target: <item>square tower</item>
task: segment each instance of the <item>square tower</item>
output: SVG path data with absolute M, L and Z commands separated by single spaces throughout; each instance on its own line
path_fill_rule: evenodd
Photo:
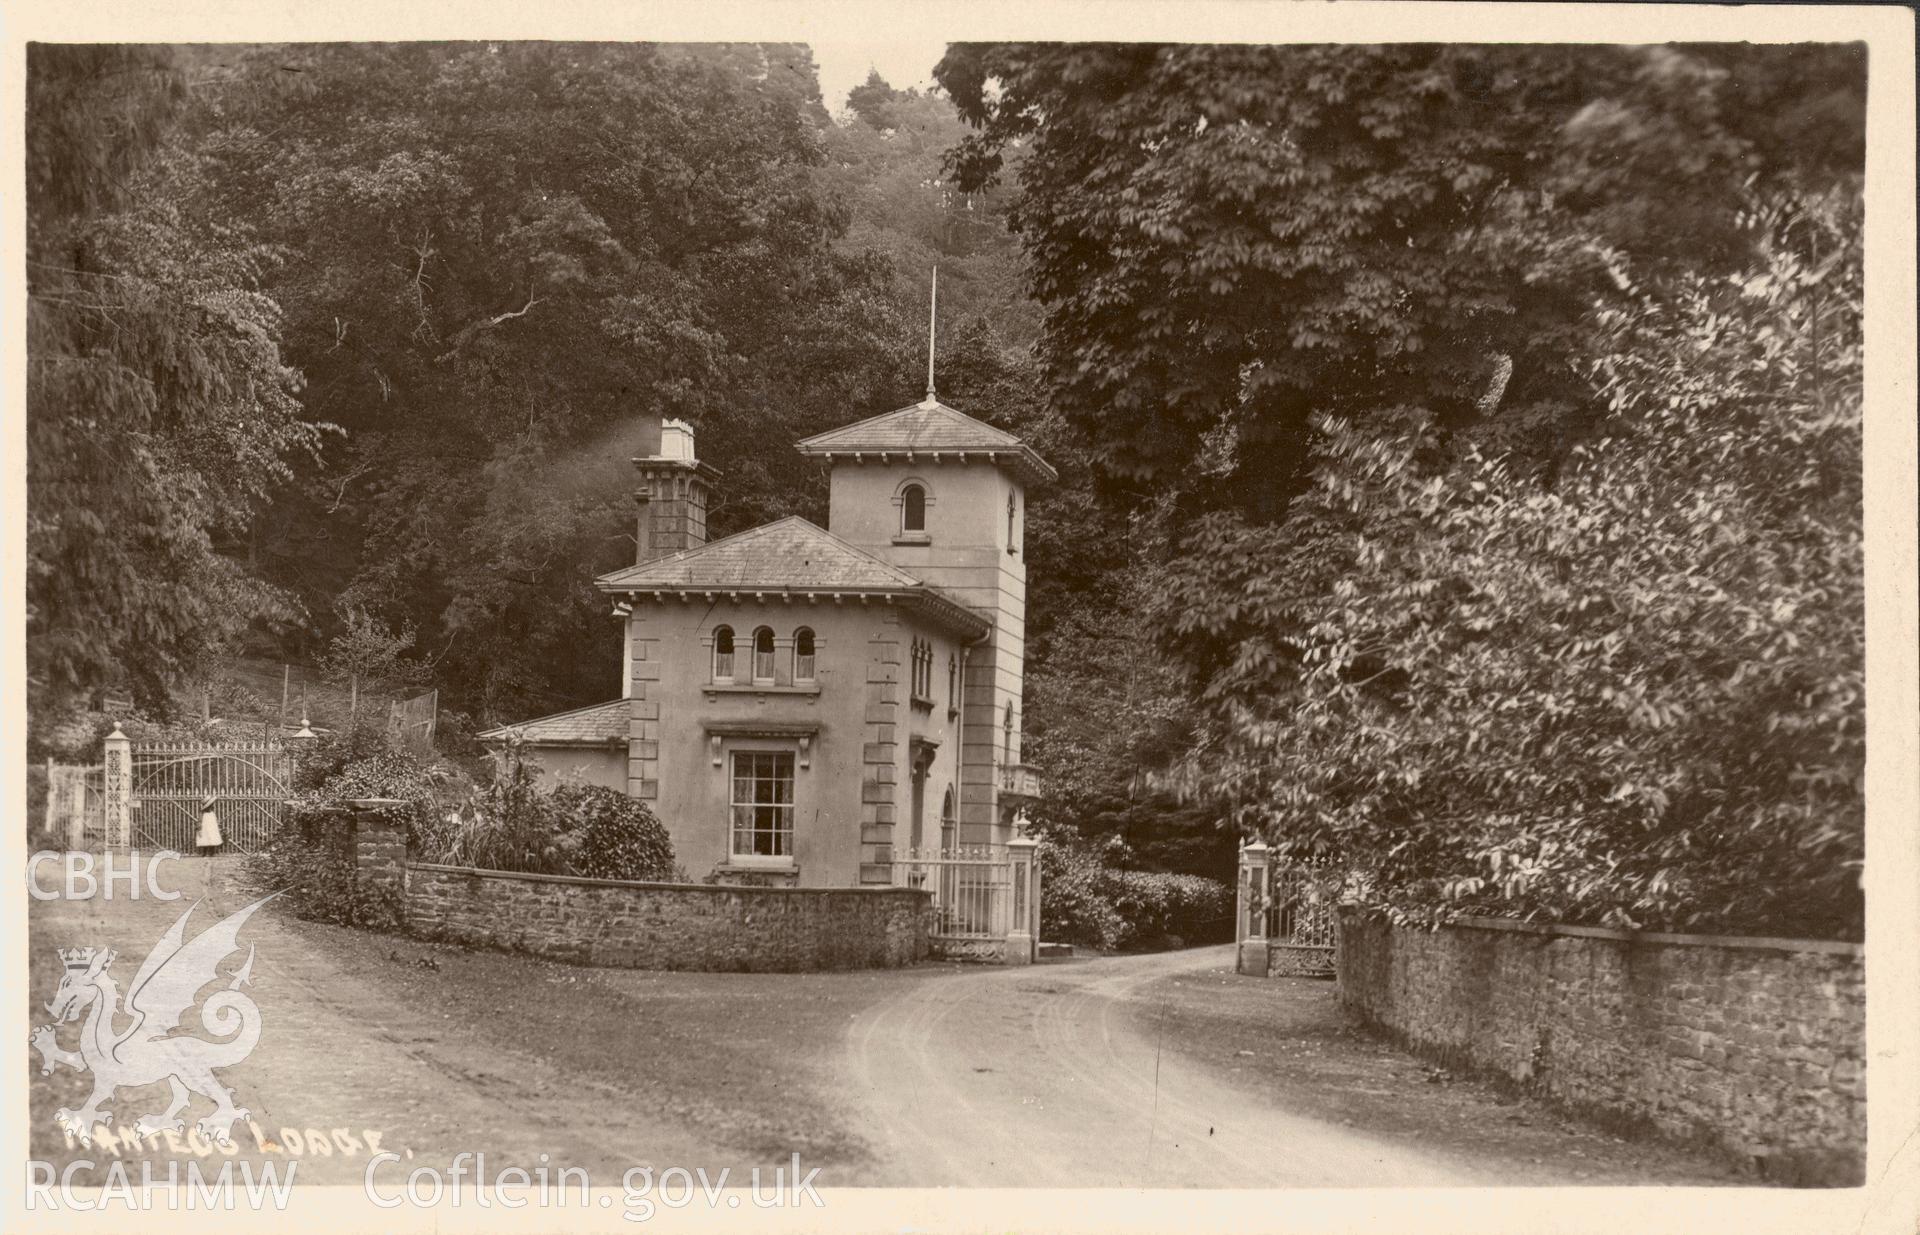
M 990 622 L 987 635 L 959 652 L 960 663 L 951 667 L 959 680 L 960 795 L 958 844 L 1003 843 L 1011 838 L 1014 809 L 1032 793 L 1032 774 L 1021 762 L 1020 735 L 1023 715 L 1026 569 L 1023 545 L 1026 489 L 1055 479 L 1054 470 L 1020 439 L 930 398 L 920 403 L 801 441 L 801 452 L 827 459 L 831 465 L 829 532 L 916 577 Z

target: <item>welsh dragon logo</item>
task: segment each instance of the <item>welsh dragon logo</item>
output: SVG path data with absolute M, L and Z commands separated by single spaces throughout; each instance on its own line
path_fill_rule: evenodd
M 62 1108 L 55 1113 L 58 1125 L 89 1148 L 95 1127 L 112 1123 L 112 1114 L 101 1109 L 121 1089 L 169 1081 L 171 1097 L 166 1111 L 139 1117 L 133 1128 L 139 1136 L 184 1129 L 180 1115 L 197 1092 L 217 1105 L 194 1125 L 196 1132 L 223 1145 L 231 1141 L 231 1125 L 250 1113 L 233 1105 L 233 1095 L 213 1074 L 248 1057 L 260 1039 L 261 1017 L 255 1002 L 238 988 L 251 983 L 253 948 L 223 989 L 211 993 L 200 1007 L 200 1024 L 225 1040 L 216 1041 L 174 1032 L 202 989 L 222 976 L 217 965 L 237 950 L 240 927 L 270 896 L 245 907 L 184 942 L 187 923 L 198 903 L 189 907 L 155 945 L 130 982 L 123 1010 L 118 987 L 108 971 L 117 954 L 111 949 L 88 947 L 60 950 L 65 974 L 47 1009 L 56 1022 L 34 1029 L 29 1043 L 41 1054 L 43 1075 L 59 1064 L 93 1074 L 93 1093 L 78 1111 Z M 56 1038 L 57 1027 L 85 1016 L 77 1052 L 61 1048 Z M 131 1023 L 116 1029 L 116 1020 L 131 1017 Z

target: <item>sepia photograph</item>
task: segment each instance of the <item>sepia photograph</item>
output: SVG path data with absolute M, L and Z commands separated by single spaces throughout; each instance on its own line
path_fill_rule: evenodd
M 1913 747 L 1912 28 L 1835 9 L 1831 35 L 1578 36 L 1581 6 L 1508 6 L 1523 29 L 1388 3 L 1340 7 L 1371 34 L 1324 37 L 1289 5 L 1238 5 L 1239 37 L 1088 20 L 1040 39 L 903 3 L 798 27 L 774 4 L 710 30 L 447 20 L 440 36 L 182 22 L 180 38 L 14 32 L 7 310 L 15 724 L 19 1077 L 7 1106 L 18 1230 L 235 1229 L 1132 1229 L 1152 1211 L 1207 1229 L 1379 1229 L 1347 1207 L 1387 1189 L 1445 1198 L 1394 1225 L 1473 1230 L 1473 1196 L 1550 1198 L 1532 1229 L 1622 1230 L 1604 1205 L 1771 1213 L 1783 1230 L 1915 1229 L 1913 1057 Z M 1906 334 L 1869 330 L 1891 287 Z M 1885 90 L 1906 128 L 1869 120 Z

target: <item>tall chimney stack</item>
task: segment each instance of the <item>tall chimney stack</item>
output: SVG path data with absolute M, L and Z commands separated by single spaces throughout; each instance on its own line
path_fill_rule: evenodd
M 693 429 L 683 421 L 670 419 L 661 422 L 659 447 L 655 454 L 632 460 L 641 478 L 634 497 L 638 507 L 636 564 L 643 563 L 706 544 L 706 518 L 712 484 L 720 473 L 696 460 Z

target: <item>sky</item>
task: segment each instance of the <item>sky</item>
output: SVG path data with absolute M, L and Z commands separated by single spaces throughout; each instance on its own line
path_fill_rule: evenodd
M 907 33 L 896 36 L 861 41 L 817 40 L 810 43 L 819 72 L 822 97 L 830 113 L 844 109 L 847 92 L 865 80 L 870 68 L 875 69 L 896 89 L 932 86 L 932 69 L 944 53 L 945 40 Z

